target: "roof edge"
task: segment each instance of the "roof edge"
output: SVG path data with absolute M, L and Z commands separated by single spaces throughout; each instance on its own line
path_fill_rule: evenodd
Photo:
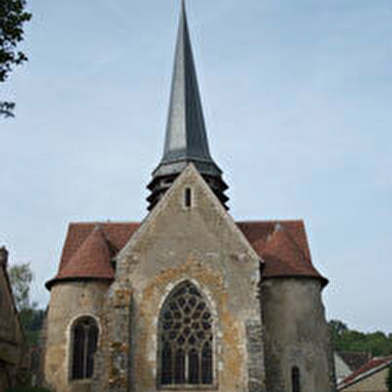
M 344 382 L 344 380 L 337 386 L 337 390 L 340 391 L 345 389 L 367 378 L 380 371 L 381 371 L 390 366 L 392 366 L 392 359 L 390 356 L 390 360 L 386 359 L 386 361 L 377 366 L 357 375 L 354 379 Z
M 278 279 L 300 279 L 313 280 L 317 280 L 321 281 L 322 287 L 323 288 L 327 286 L 329 282 L 329 280 L 321 275 L 317 276 L 314 276 L 302 274 L 295 275 L 291 274 L 276 274 L 278 275 L 268 276 L 262 276 L 261 278 L 261 282 L 265 280 Z
M 79 276 L 73 276 L 75 277 L 70 277 L 56 278 L 56 277 L 47 281 L 45 284 L 46 289 L 50 291 L 53 286 L 57 284 L 64 283 L 75 282 L 80 281 L 78 282 L 87 281 L 106 281 L 110 282 L 114 281 L 114 278 L 104 277 Z

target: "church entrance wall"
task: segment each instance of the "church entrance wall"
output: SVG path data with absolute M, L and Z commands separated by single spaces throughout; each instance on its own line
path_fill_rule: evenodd
M 110 391 L 123 392 L 131 390 L 147 392 L 161 390 L 188 391 L 198 389 L 229 391 L 263 391 L 263 349 L 261 335 L 261 316 L 258 293 L 259 269 L 259 260 L 219 202 L 194 168 L 190 167 L 183 173 L 126 246 L 117 261 L 116 280 L 111 290 L 112 301 L 109 330 L 114 331 L 109 344 L 111 369 L 108 377 L 112 384 Z M 170 296 L 184 281 L 197 290 L 210 311 L 203 314 L 209 322 L 212 330 L 210 346 L 212 359 L 211 381 L 206 374 L 207 381 L 202 385 L 202 374 L 194 376 L 199 381 L 196 388 L 189 373 L 191 368 L 179 369 L 179 382 L 162 381 L 162 371 L 160 329 L 166 323 L 159 318 L 165 314 L 165 304 Z M 181 326 L 186 359 L 180 363 L 192 360 L 191 337 L 197 338 L 197 331 Z M 194 204 L 190 209 L 184 208 L 182 197 L 186 188 L 192 188 Z M 174 309 L 173 314 L 166 317 L 182 317 L 186 324 L 186 305 L 181 309 Z M 115 305 L 117 297 L 127 298 L 120 307 Z M 180 298 L 175 305 L 181 307 Z M 203 328 L 203 324 L 199 324 L 197 328 Z M 123 345 L 128 340 L 129 346 Z

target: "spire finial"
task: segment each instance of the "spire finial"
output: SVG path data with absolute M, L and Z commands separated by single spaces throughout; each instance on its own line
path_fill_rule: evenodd
M 181 0 L 181 11 L 176 45 L 169 111 L 167 123 L 163 157 L 158 167 L 153 173 L 153 179 L 148 188 L 153 191 L 148 199 L 150 203 L 149 210 L 153 207 L 162 195 L 168 188 L 176 176 L 184 170 L 188 163 L 192 162 L 198 170 L 206 179 L 223 204 L 228 200 L 223 193 L 227 186 L 221 178 L 222 172 L 213 160 L 210 154 L 200 95 L 199 91 L 190 38 L 184 0 Z

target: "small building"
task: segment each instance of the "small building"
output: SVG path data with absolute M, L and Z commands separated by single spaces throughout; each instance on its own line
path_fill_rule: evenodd
M 336 380 L 338 384 L 342 381 L 352 373 L 352 371 L 349 366 L 344 360 L 339 353 L 335 352 L 334 356 L 335 370 Z
M 336 379 L 338 384 L 354 372 L 355 372 L 368 362 L 371 358 L 370 352 L 359 352 L 343 351 L 339 351 L 334 353 Z
M 14 385 L 16 380 L 17 373 L 22 363 L 23 353 L 23 344 L 24 340 L 23 336 L 22 327 L 18 315 L 13 296 L 9 278 L 7 271 L 8 257 L 8 252 L 5 247 L 1 247 L 0 250 L 0 334 L 0 392 L 3 392 L 6 388 Z
M 387 357 L 377 357 L 373 358 L 360 368 L 347 377 L 341 382 L 338 385 L 338 391 L 351 392 L 388 392 L 386 381 L 389 369 L 392 367 L 392 356 Z

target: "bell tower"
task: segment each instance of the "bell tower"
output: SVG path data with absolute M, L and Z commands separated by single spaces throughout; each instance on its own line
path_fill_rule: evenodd
M 221 202 L 227 208 L 226 203 L 229 199 L 224 193 L 228 187 L 222 177 L 222 172 L 210 155 L 204 118 L 189 34 L 188 25 L 184 1 L 182 1 L 182 5 L 176 47 L 169 108 L 163 156 L 158 166 L 152 174 L 153 178 L 147 187 L 152 192 L 147 199 L 149 203 L 148 209 L 151 210 L 171 185 L 175 179 L 185 168 L 188 164 L 192 162 Z

